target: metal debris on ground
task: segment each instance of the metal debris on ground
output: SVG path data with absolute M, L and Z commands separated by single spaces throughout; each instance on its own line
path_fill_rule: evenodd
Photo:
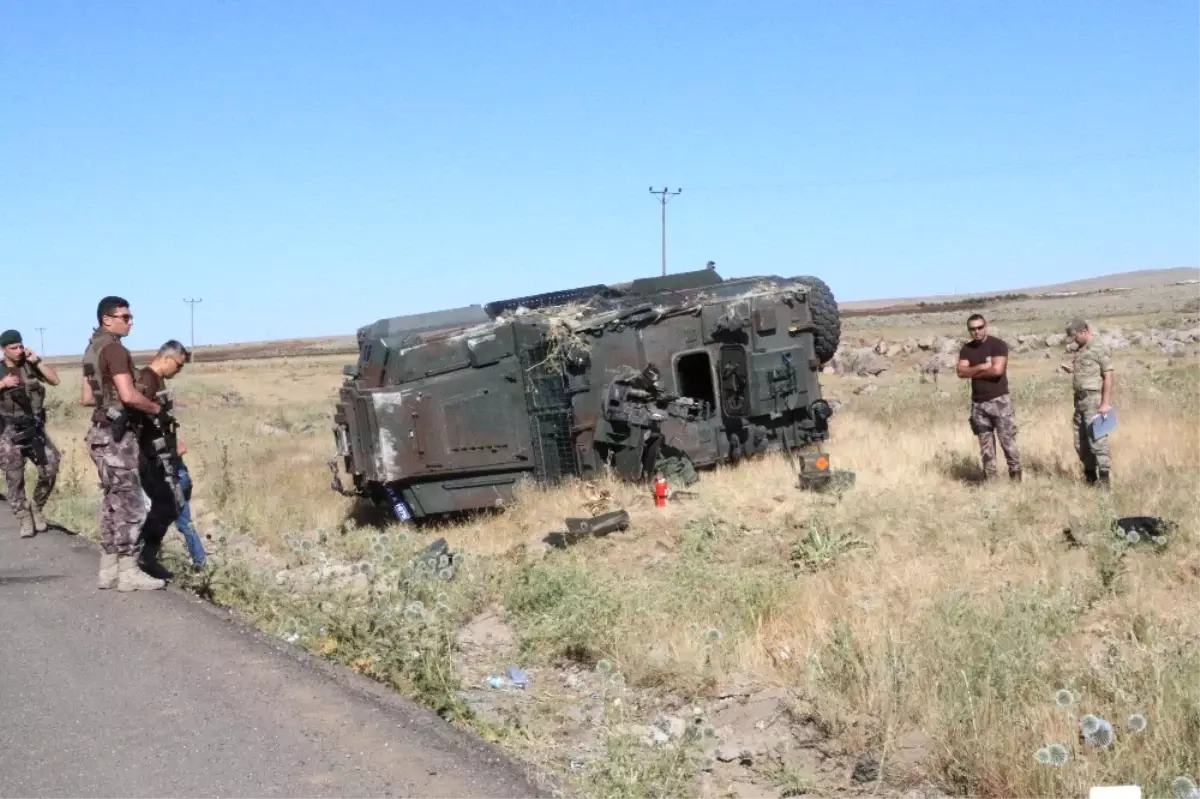
M 1177 523 L 1171 520 L 1150 516 L 1129 516 L 1119 518 L 1113 521 L 1113 529 L 1130 544 L 1146 543 L 1158 546 L 1165 546 L 1177 528 Z
M 848 469 L 829 470 L 825 479 L 817 480 L 801 478 L 798 487 L 802 490 L 808 490 L 821 493 L 841 493 L 854 487 L 856 483 L 856 472 Z
M 588 537 L 604 537 L 611 533 L 628 529 L 631 518 L 626 510 L 621 509 L 588 518 L 578 517 L 569 517 L 565 519 L 567 532 L 551 532 L 545 537 L 545 542 L 557 548 L 564 548 Z
M 417 556 L 416 561 L 417 566 L 434 574 L 440 579 L 448 581 L 453 580 L 461 563 L 460 554 L 450 551 L 445 538 L 439 538 L 430 544 Z
M 1129 516 L 1112 519 L 1110 526 L 1111 532 L 1130 546 L 1143 543 L 1159 547 L 1165 546 L 1178 526 L 1175 521 L 1154 516 Z M 1077 516 L 1070 515 L 1067 527 L 1063 528 L 1062 533 L 1069 547 L 1076 548 L 1088 546 L 1091 536 L 1084 521 Z

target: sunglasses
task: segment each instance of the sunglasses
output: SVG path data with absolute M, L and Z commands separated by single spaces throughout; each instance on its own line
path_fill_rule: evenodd
M 132 320 L 134 317 L 130 312 L 125 314 L 108 314 L 109 317 L 113 318 L 120 319 L 127 322 Z

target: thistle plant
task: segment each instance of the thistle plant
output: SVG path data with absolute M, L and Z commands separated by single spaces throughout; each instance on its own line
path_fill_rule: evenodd
M 1101 718 L 1096 718 L 1093 731 L 1089 733 L 1085 726 L 1085 741 L 1092 746 L 1099 748 L 1106 749 L 1112 746 L 1115 741 L 1115 733 L 1110 722 Z

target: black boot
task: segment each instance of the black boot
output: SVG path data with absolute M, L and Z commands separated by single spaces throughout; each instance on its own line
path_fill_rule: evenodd
M 1098 482 L 1101 488 L 1110 488 L 1110 474 L 1108 469 L 1100 469 L 1098 472 Z
M 172 578 L 174 574 L 159 562 L 158 558 L 161 542 L 154 542 L 146 541 L 143 546 L 139 559 L 139 567 L 147 574 L 158 579 L 165 580 Z
M 1090 485 L 1094 484 L 1098 481 L 1097 469 L 1085 469 L 1085 474 L 1086 482 Z
M 1014 482 L 1022 482 L 1022 471 L 1018 469 L 1019 470 L 1010 471 L 1009 474 L 1010 480 Z

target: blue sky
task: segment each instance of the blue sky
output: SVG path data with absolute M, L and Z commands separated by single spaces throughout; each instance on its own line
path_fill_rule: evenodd
M 0 0 L 0 269 L 4 275 L 2 327 L 18 326 L 30 343 L 44 325 L 48 353 L 81 352 L 100 296 L 114 292 L 130 299 L 137 319 L 129 345 L 142 348 L 188 334 L 188 297 L 198 297 L 196 343 L 342 334 L 377 318 L 659 273 L 659 207 L 648 186 L 684 189 L 668 206 L 668 269 L 679 272 L 715 260 L 722 275 L 819 274 L 841 299 L 1001 289 L 1127 270 L 1192 265 L 1200 261 L 1200 101 L 1197 3 L 1187 2 L 696 2 L 239 2 L 45 2 Z

